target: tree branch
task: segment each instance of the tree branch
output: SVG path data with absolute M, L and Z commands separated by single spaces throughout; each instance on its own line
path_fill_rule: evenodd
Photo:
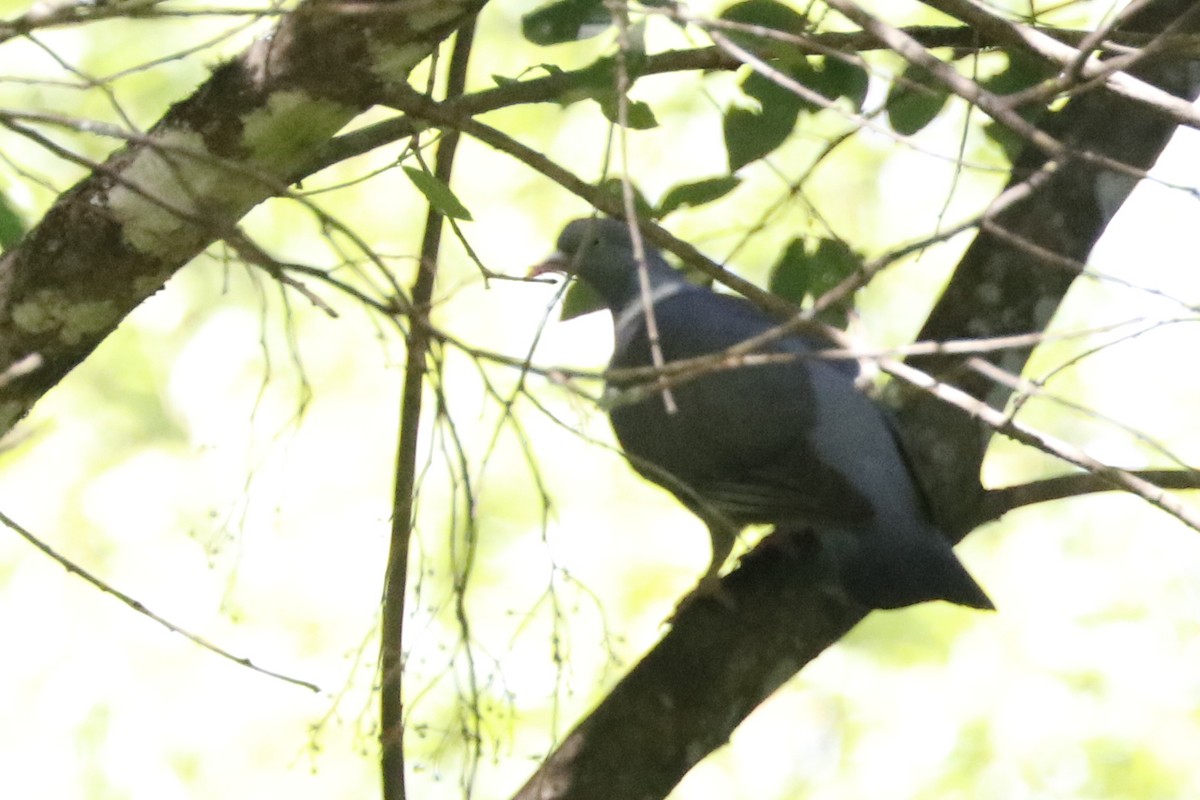
M 398 82 L 486 0 L 389 0 L 351 12 L 334 1 L 309 0 L 281 20 L 272 34 L 262 38 L 234 60 L 219 67 L 200 89 L 170 110 L 141 141 L 130 143 L 60 198 L 34 229 L 0 260 L 0 372 L 32 353 L 42 358 L 42 367 L 0 386 L 0 434 L 9 429 L 39 397 L 82 360 L 144 299 L 157 291 L 170 276 L 212 242 L 231 231 L 235 222 L 256 204 L 286 188 L 286 180 L 347 122 L 373 104 L 384 83 Z
M 520 104 L 544 102 L 561 102 L 585 85 L 593 84 L 606 74 L 615 73 L 616 57 L 606 57 L 580 69 L 558 72 L 538 78 L 515 81 L 450 100 L 443 104 L 443 110 L 450 116 L 462 118 Z M 341 161 L 413 134 L 427 124 L 408 116 L 402 116 L 369 125 L 334 139 L 292 178 L 297 180 Z M 639 66 L 639 77 L 684 71 L 731 70 L 743 67 L 743 61 L 718 45 L 699 48 L 648 54 Z M 878 39 L 864 32 L 828 32 L 799 36 L 769 31 L 775 37 L 792 45 L 801 53 L 819 55 L 832 51 L 850 54 L 884 49 Z M 997 46 L 1004 40 L 991 38 L 965 26 L 949 27 L 924 26 L 899 29 L 926 48 L 985 48 Z M 1153 58 L 1200 59 L 1200 37 L 1184 35 L 1157 37 L 1119 31 L 1107 41 L 1138 46 L 1154 41 L 1161 43 Z M 1046 28 L 1038 30 L 1047 37 L 1070 44 L 1083 43 L 1090 32 Z
M 1063 69 L 1059 77 L 1038 88 L 1037 92 L 1021 99 L 1036 102 L 1047 102 L 1060 92 L 1072 91 L 1078 84 L 1099 81 L 1115 94 L 1140 104 L 1181 124 L 1191 127 L 1200 127 L 1200 116 L 1190 103 L 1123 71 L 1132 67 L 1135 63 L 1153 55 L 1161 39 L 1153 39 L 1130 54 L 1102 61 L 1091 53 L 1078 50 L 1041 31 L 1009 21 L 972 0 L 922 0 L 926 4 L 964 22 L 969 28 L 982 34 L 990 40 L 1030 53 Z M 1200 13 L 1199 6 L 1183 13 L 1171 26 L 1185 24 Z
M 380 656 L 381 687 L 380 691 L 381 767 L 384 800 L 402 800 L 406 797 L 403 716 L 403 637 L 408 566 L 414 520 L 418 449 L 430 338 L 428 325 L 418 322 L 417 316 L 424 320 L 432 303 L 437 273 L 443 218 L 431 205 L 427 212 L 419 267 L 411 292 L 414 319 L 408 330 L 393 493 L 392 526 L 382 605 Z M 460 96 L 465 85 L 467 66 L 474 37 L 475 21 L 471 20 L 456 33 L 447 82 L 447 96 Z M 439 140 L 434 175 L 449 186 L 459 139 L 457 132 L 451 131 Z
M 0 511 L 0 523 L 66 570 L 102 592 L 111 596 L 137 613 L 146 617 L 169 631 L 180 635 L 202 648 L 224 659 L 268 677 L 318 692 L 321 688 L 312 682 L 258 666 L 246 657 L 238 656 L 195 633 L 174 623 L 151 610 L 144 604 L 58 552 L 33 533 Z
M 1076 158 L 1054 165 L 1051 176 L 1037 190 L 995 215 L 971 243 L 917 338 L 941 341 L 973 336 L 1006 336 L 1044 330 L 1079 272 L 1061 267 L 1066 263 L 1084 264 L 1092 248 L 1137 182 Z M 894 385 L 891 389 L 910 454 L 938 518 L 950 529 L 969 530 L 983 491 L 977 476 L 992 431 L 925 393 Z M 1075 97 L 1061 110 L 1047 116 L 1039 127 L 1054 139 L 1101 154 L 1142 170 L 1151 168 L 1176 126 L 1157 114 L 1149 114 L 1129 100 L 1099 90 Z M 969 368 L 970 357 L 942 355 L 913 358 L 912 365 L 997 408 L 1003 408 L 1012 390 Z M 1187 63 L 1161 62 L 1139 65 L 1138 77 L 1179 97 L 1194 98 L 1200 90 L 1200 77 Z M 1149 34 L 1163 29 L 1194 8 L 1191 0 L 1157 0 L 1128 22 L 1125 29 Z M 1030 146 L 1017 158 L 1010 186 L 1047 167 L 1049 156 Z M 985 356 L 1007 372 L 1019 375 L 1033 348 L 1009 350 Z M 1012 244 L 1013 238 L 1053 255 L 1058 259 L 1051 267 L 1035 256 L 1037 250 Z
M 692 766 L 726 741 L 739 722 L 798 670 L 851 628 L 866 614 L 819 592 L 814 561 L 815 540 L 800 533 L 776 533 L 764 540 L 721 584 L 727 603 L 702 598 L 677 612 L 671 630 L 546 759 L 516 796 L 515 800 L 600 800 L 664 797 Z
M 1104 476 L 1096 473 L 1078 473 L 1047 478 L 1023 484 L 985 491 L 979 503 L 976 523 L 980 525 L 998 519 L 1011 510 L 1029 505 L 1122 489 Z M 1200 470 L 1151 469 L 1147 470 L 1129 470 L 1129 474 L 1162 490 L 1200 490 Z

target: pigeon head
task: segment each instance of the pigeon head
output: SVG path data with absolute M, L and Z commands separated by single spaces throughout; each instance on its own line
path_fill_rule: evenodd
M 568 223 L 558 238 L 555 252 L 531 270 L 531 274 L 537 275 L 549 272 L 560 272 L 576 276 L 597 292 L 611 309 L 617 310 L 624 307 L 639 294 L 638 265 L 634 255 L 628 224 L 624 221 L 604 218 L 581 218 Z M 646 263 L 652 285 L 679 280 L 677 272 L 669 267 L 658 252 L 647 245 L 645 249 Z

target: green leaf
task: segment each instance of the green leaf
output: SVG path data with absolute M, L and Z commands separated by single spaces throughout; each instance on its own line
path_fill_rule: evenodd
M 565 321 L 605 308 L 605 302 L 601 296 L 586 283 L 580 280 L 573 279 L 564 294 L 560 315 L 561 320 Z
M 556 96 L 546 99 L 550 102 L 566 107 L 583 100 L 595 99 L 614 92 L 615 80 L 615 60 L 611 57 L 601 57 L 588 66 L 574 72 L 570 84 L 562 89 Z
M 588 66 L 574 72 L 571 83 L 556 96 L 547 100 L 565 107 L 582 100 L 592 99 L 600 103 L 601 110 L 610 121 L 616 121 L 616 60 L 610 56 L 603 56 Z M 641 129 L 657 127 L 658 122 L 648 104 L 630 101 L 630 128 Z M 641 74 L 645 67 L 646 60 L 644 54 L 629 52 L 626 59 L 626 66 L 631 82 Z
M 577 41 L 593 37 L 602 33 L 612 24 L 612 16 L 604 7 L 603 0 L 558 0 L 522 16 L 522 33 L 528 41 L 544 46 Z
M 795 114 L 802 110 L 809 111 L 820 110 L 818 106 L 799 96 L 794 91 L 767 77 L 756 72 L 753 72 L 742 81 L 740 88 L 748 96 L 758 101 L 764 113 L 771 112 Z M 807 86 L 815 73 L 811 66 L 805 60 L 783 72 L 801 84 Z
M 1043 62 L 1019 53 L 1008 53 L 1008 66 L 1002 70 L 979 82 L 983 87 L 994 94 L 1006 95 L 1027 89 L 1054 75 L 1054 71 L 1048 68 Z
M 726 112 L 724 123 L 725 142 L 731 172 L 770 153 L 786 141 L 794 129 L 800 112 L 818 112 L 822 107 L 799 96 L 792 90 L 759 73 L 751 73 L 742 82 L 741 89 L 748 96 L 758 101 L 759 111 L 733 107 Z M 832 73 L 817 69 L 809 59 L 802 58 L 788 65 L 781 65 L 780 70 L 794 80 L 831 99 L 836 98 L 842 87 L 842 74 L 836 70 Z
M 780 258 L 771 269 L 768 286 L 769 292 L 799 305 L 810 293 L 810 281 L 808 257 L 803 239 L 795 238 L 789 242 Z
M 982 131 L 986 137 L 999 146 L 1010 164 L 1015 162 L 1027 143 L 1025 139 L 1006 126 L 994 121 L 989 121 L 983 125 Z
M 1007 95 L 1030 88 L 1053 75 L 1053 71 L 1040 61 L 1018 54 L 1009 54 L 1009 64 L 1005 69 L 981 81 L 981 85 L 989 91 L 999 95 Z M 983 128 L 984 134 L 1001 148 L 1010 163 L 1014 162 L 1026 144 L 1026 140 L 1006 126 L 990 120 Z M 1029 122 L 1036 122 L 1045 112 L 1045 107 L 1025 105 L 1017 108 L 1017 113 Z
M 731 173 L 775 150 L 790 137 L 801 110 L 815 108 L 789 90 L 756 73 L 752 73 L 743 82 L 741 88 L 745 93 L 759 102 L 759 110 L 731 107 L 725 114 L 723 130 Z
M 778 71 L 795 82 L 832 102 L 845 96 L 859 109 L 868 91 L 869 77 L 866 71 L 856 65 L 834 59 L 802 57 L 777 66 Z M 775 111 L 779 113 L 806 112 L 815 113 L 825 108 L 820 102 L 807 99 L 775 78 L 754 71 L 741 82 L 741 89 L 746 95 L 758 101 L 764 112 Z
M 814 300 L 841 283 L 845 279 L 862 268 L 862 258 L 843 242 L 838 240 L 822 238 L 818 240 L 818 244 L 810 259 L 810 280 L 809 291 Z M 835 327 L 843 329 L 847 328 L 849 311 L 853 308 L 854 301 L 852 293 L 815 316 L 818 320 Z
M 771 292 L 796 304 L 809 300 L 815 300 L 861 268 L 863 259 L 844 243 L 835 239 L 820 238 L 811 250 L 801 238 L 790 241 L 780 258 L 772 268 L 768 287 Z M 821 312 L 816 319 L 839 328 L 845 328 L 848 322 L 848 314 L 853 305 L 852 294 Z
M 796 82 L 831 101 L 846 95 L 858 108 L 865 98 L 869 80 L 867 73 L 859 67 L 835 59 L 815 58 L 801 58 L 780 68 L 781 72 Z M 785 93 L 802 111 L 815 112 L 822 110 L 823 105 L 803 98 L 790 89 L 769 78 L 755 73 L 753 81 L 748 78 L 743 84 L 743 91 L 761 101 L 778 98 Z
M 448 217 L 468 221 L 472 220 L 471 214 L 452 191 L 448 185 L 430 173 L 413 167 L 405 166 L 404 171 L 416 187 L 435 210 Z
M 863 259 L 844 242 L 836 239 L 820 238 L 811 258 L 810 285 L 810 292 L 815 299 L 861 269 Z
M 0 194 L 0 249 L 7 251 L 18 243 L 26 233 L 25 223 L 21 216 L 13 209 L 4 196 Z
M 493 73 L 491 77 L 498 86 L 507 86 L 520 83 L 531 73 L 543 72 L 547 75 L 556 75 L 563 74 L 564 70 L 560 67 L 556 65 L 547 63 L 541 63 L 524 68 L 515 78 Z
M 556 65 L 543 63 L 528 67 L 520 72 L 517 77 L 511 77 L 495 73 L 491 75 L 493 82 L 499 87 L 509 87 L 517 85 L 523 82 L 530 73 L 543 72 L 549 76 L 561 74 L 565 71 Z M 546 98 L 544 102 L 558 102 L 557 98 Z
M 693 207 L 712 202 L 726 195 L 738 186 L 742 180 L 732 175 L 725 175 L 676 185 L 668 190 L 660 202 L 655 217 L 661 218 L 682 207 Z
M 807 27 L 806 17 L 776 0 L 747 0 L 729 7 L 718 16 L 722 20 L 791 33 L 802 33 Z M 795 55 L 796 49 L 794 45 L 770 39 L 748 31 L 727 30 L 722 32 L 731 40 L 741 46 L 769 56 L 787 59 Z
M 610 196 L 619 207 L 623 208 L 623 184 L 621 178 L 613 177 L 603 180 L 597 187 L 600 192 Z M 634 184 L 634 205 L 639 216 L 653 217 L 654 209 L 639 189 Z
M 649 105 L 641 101 L 629 101 L 627 108 L 627 118 L 628 128 L 636 130 L 650 129 L 658 126 L 658 121 Z M 602 112 L 607 119 L 614 123 L 618 123 L 618 101 L 615 93 L 610 92 L 596 98 Z
M 949 91 L 933 79 L 925 69 L 910 65 L 899 79 L 893 83 L 886 101 L 889 122 L 894 131 L 903 135 L 912 135 L 923 129 L 941 112 L 949 97 Z
M 795 115 L 789 118 L 735 107 L 726 112 L 723 122 L 723 130 L 730 172 L 735 172 L 744 166 L 772 152 L 790 136 L 796 121 Z
M 862 109 L 869 86 L 869 76 L 865 69 L 858 65 L 830 57 L 824 57 L 817 81 L 807 84 L 831 100 L 843 97 L 848 98 L 856 110 Z

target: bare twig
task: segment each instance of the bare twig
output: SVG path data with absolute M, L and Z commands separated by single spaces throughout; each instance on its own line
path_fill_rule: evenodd
M 1025 49 L 1063 68 L 1059 78 L 1037 87 L 1028 95 L 1021 95 L 1018 102 L 1044 102 L 1061 92 L 1068 91 L 1081 82 L 1101 82 L 1110 90 L 1159 113 L 1164 114 L 1174 121 L 1193 128 L 1200 127 L 1200 116 L 1189 102 L 1170 94 L 1123 71 L 1150 55 L 1154 47 L 1153 41 L 1130 54 L 1103 61 L 1081 49 L 1077 49 L 1031 27 L 1012 23 L 973 0 L 925 0 L 926 4 L 963 21 L 992 39 Z M 1087 45 L 1095 36 L 1089 36 L 1080 45 Z M 1198 12 L 1195 8 L 1188 15 Z
M 169 630 L 182 636 L 203 648 L 238 665 L 272 678 L 317 692 L 321 689 L 314 683 L 263 668 L 253 663 L 249 658 L 237 656 L 224 649 L 153 612 L 139 601 L 114 587 L 56 551 L 31 532 L 4 513 L 0 511 L 0 522 L 41 552 L 63 567 L 66 571 L 75 575 L 102 592 L 113 597 L 136 612 L 143 615 Z
M 930 53 L 915 39 L 900 28 L 891 25 L 864 10 L 851 0 L 826 0 L 829 5 L 857 24 L 911 64 L 926 70 L 947 89 L 980 109 L 1052 158 L 1060 160 L 1077 159 L 1138 179 L 1147 178 L 1147 172 L 1100 153 L 1067 145 L 1024 119 L 1001 98 L 985 89 Z
M 627 8 L 618 3 L 611 10 L 618 27 L 618 48 L 616 64 L 617 136 L 621 153 L 622 173 L 621 177 L 623 217 L 627 220 L 633 254 L 637 267 L 638 280 L 652 363 L 654 367 L 661 369 L 665 365 L 660 339 L 643 239 L 635 220 L 638 216 L 633 185 L 629 177 L 629 153 L 627 145 L 627 134 L 629 122 L 629 103 L 628 94 L 631 84 L 628 66 L 628 55 L 631 45 L 629 35 L 629 22 Z M 670 387 L 665 382 L 660 384 L 661 399 L 668 415 L 677 413 L 678 408 Z
M 315 307 L 321 310 L 331 318 L 337 318 L 338 314 L 332 307 L 303 283 L 287 274 L 285 270 L 295 266 L 280 262 L 268 253 L 256 243 L 242 230 L 238 229 L 235 233 L 225 236 L 225 242 L 236 251 L 243 260 L 265 270 L 270 276 L 286 286 L 290 287 L 302 295 Z

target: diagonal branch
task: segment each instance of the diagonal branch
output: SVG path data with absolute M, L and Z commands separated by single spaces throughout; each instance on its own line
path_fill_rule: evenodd
M 66 570 L 102 592 L 111 596 L 136 612 L 143 615 L 173 633 L 178 634 L 204 649 L 220 657 L 260 674 L 317 692 L 321 688 L 311 682 L 258 666 L 246 657 L 236 655 L 153 611 L 140 601 L 127 594 L 55 550 L 33 533 L 4 513 L 0 511 L 0 524 L 6 527 Z
M 973 336 L 1004 336 L 1044 330 L 1080 271 L 1063 268 L 1063 264 L 1082 264 L 1136 184 L 1127 175 L 1111 172 L 1085 160 L 1068 158 L 1058 163 L 1038 190 L 992 217 L 967 250 L 917 338 L 936 341 Z M 895 385 L 893 394 L 911 456 L 939 519 L 950 529 L 968 529 L 983 490 L 977 477 L 991 433 L 982 424 L 924 393 Z M 1082 148 L 1137 169 L 1149 170 L 1175 129 L 1175 124 L 1127 99 L 1098 90 L 1073 98 L 1063 109 L 1045 118 L 1039 128 L 1055 140 L 1067 143 L 1073 153 Z M 912 359 L 913 365 L 995 408 L 1003 408 L 1013 391 L 970 367 L 969 357 L 942 355 Z M 1137 77 L 1178 97 L 1195 98 L 1200 91 L 1200 75 L 1185 62 L 1157 61 L 1138 65 Z M 1160 0 L 1149 3 L 1126 23 L 1125 29 L 1150 34 L 1163 30 L 1194 9 L 1191 0 Z M 1046 167 L 1052 157 L 1038 148 L 1028 147 L 1015 162 L 1010 186 Z M 990 354 L 986 358 L 1010 374 L 1020 374 L 1033 348 Z M 1037 257 L 1038 251 L 1054 255 L 1053 264 Z M 1188 30 L 1196 29 L 1194 14 Z
M 84 358 L 143 300 L 157 291 L 172 274 L 213 242 L 232 231 L 237 220 L 257 204 L 285 189 L 290 176 L 351 119 L 375 103 L 383 86 L 398 82 L 486 0 L 391 0 L 352 8 L 329 0 L 309 0 L 281 19 L 273 32 L 221 67 L 191 97 L 173 106 L 145 137 L 125 146 L 60 198 L 22 242 L 0 259 L 0 371 L 35 353 L 42 367 L 0 386 L 0 433 L 6 431 L 51 387 Z
M 1165 36 L 1157 37 L 1128 55 L 1102 61 L 1091 53 L 1080 51 L 1037 29 L 1009 21 L 973 0 L 923 0 L 926 4 L 960 20 L 989 39 L 1029 52 L 1064 69 L 1062 74 L 1024 99 L 1035 102 L 1048 102 L 1059 92 L 1073 90 L 1080 81 L 1101 81 L 1110 91 L 1168 116 L 1180 124 L 1197 127 L 1200 117 L 1190 103 L 1123 71 L 1132 67 L 1135 63 L 1151 56 L 1166 40 Z M 1183 13 L 1175 24 L 1183 25 L 1200 15 L 1200 6 Z
M 1118 488 L 1103 475 L 1094 473 L 1076 473 L 1048 478 L 1021 484 L 986 491 L 979 505 L 979 524 L 998 519 L 1011 510 L 1030 505 L 1096 493 L 1113 491 Z M 1200 469 L 1152 469 L 1148 470 L 1130 470 L 1128 474 L 1161 490 L 1200 490 Z

